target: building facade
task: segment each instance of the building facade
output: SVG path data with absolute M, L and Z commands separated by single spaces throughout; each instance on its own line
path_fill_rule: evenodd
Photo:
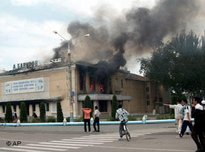
M 132 114 L 152 113 L 153 111 L 160 112 L 160 103 L 169 99 L 169 95 L 165 89 L 151 82 L 146 78 L 138 75 L 132 74 L 128 71 L 120 70 L 111 75 L 96 75 L 97 68 L 90 64 L 82 63 L 71 64 L 71 66 L 65 65 L 57 66 L 53 64 L 48 66 L 32 68 L 16 69 L 6 72 L 0 74 L 0 117 L 4 117 L 6 109 L 6 105 L 9 101 L 12 106 L 12 111 L 17 113 L 18 117 L 20 113 L 20 109 L 19 106 L 21 101 L 26 103 L 28 117 L 32 117 L 35 112 L 39 117 L 39 104 L 44 101 L 46 108 L 46 116 L 52 116 L 56 117 L 57 113 L 57 102 L 61 103 L 63 113 L 65 117 L 72 117 L 77 118 L 82 116 L 82 103 L 85 99 L 86 96 L 89 96 L 94 105 L 98 105 L 101 112 L 104 117 L 109 117 L 111 114 L 111 102 L 114 94 L 115 96 L 116 94 L 118 102 L 122 103 L 124 108 L 128 110 Z

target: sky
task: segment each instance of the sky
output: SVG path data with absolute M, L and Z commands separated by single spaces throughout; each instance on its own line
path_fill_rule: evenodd
M 0 62 L 0 70 L 11 70 L 14 64 L 36 60 L 42 61 L 46 58 L 50 58 L 53 54 L 53 48 L 58 47 L 61 42 L 61 38 L 54 34 L 53 31 L 56 31 L 69 40 L 70 36 L 67 32 L 67 27 L 69 23 L 75 20 L 86 21 L 92 20 L 94 14 L 94 10 L 98 8 L 100 5 L 104 5 L 111 6 L 115 11 L 120 13 L 124 10 L 129 8 L 134 5 L 136 5 L 136 1 L 132 0 L 89 0 L 0 0 L 1 3 L 0 8 Z M 152 7 L 155 2 L 154 0 L 143 2 L 143 0 L 137 0 L 137 6 L 143 6 Z
M 57 31 L 60 34 L 67 39 L 70 39 L 71 37 L 67 31 L 68 24 L 73 21 L 78 20 L 84 22 L 91 22 L 95 15 L 96 11 L 100 6 L 107 7 L 113 11 L 112 15 L 110 12 L 110 16 L 116 16 L 122 14 L 124 11 L 129 9 L 134 6 L 137 7 L 142 7 L 153 8 L 156 4 L 157 0 L 0 0 L 0 70 L 12 70 L 14 64 L 32 61 L 37 60 L 44 63 L 45 59 L 50 59 L 54 53 L 53 49 L 59 46 L 62 40 L 59 36 L 53 33 L 53 31 Z M 197 30 L 204 26 L 205 21 L 203 11 L 195 20 L 191 25 Z M 138 73 L 139 67 L 139 63 L 137 65 L 136 58 L 130 58 L 129 62 L 127 62 L 129 70 L 133 73 Z M 136 64 L 132 64 L 134 60 Z M 200 30 L 200 32 L 204 30 Z

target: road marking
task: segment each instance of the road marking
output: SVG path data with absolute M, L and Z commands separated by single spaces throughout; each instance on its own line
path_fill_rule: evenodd
M 92 144 L 90 145 L 95 144 L 103 144 L 103 142 L 95 142 L 91 143 L 88 141 L 51 141 L 49 142 L 53 142 L 56 143 L 54 142 L 61 143 L 71 143 L 76 144 L 74 143 L 78 144 L 76 143 L 82 144 L 80 143 L 85 144 Z
M 86 147 L 90 146 L 90 147 L 94 145 L 86 144 L 88 145 L 84 144 L 79 144 L 65 143 L 60 143 L 46 142 L 41 142 L 38 144 L 42 144 L 53 145 L 58 145 L 67 146 L 65 145 L 70 146 L 79 146 Z
M 16 148 L 24 148 L 28 149 L 26 148 L 31 149 L 36 149 L 45 150 L 58 151 L 66 151 L 66 149 L 58 149 L 54 148 L 42 147 L 33 147 L 37 145 L 32 146 L 34 145 L 29 145 L 27 146 L 19 146 Z M 50 145 L 49 147 L 51 147 Z
M 98 141 L 96 142 L 111 142 L 114 140 L 103 140 L 91 139 L 86 140 L 88 139 L 61 139 L 64 141 L 78 141 L 76 142 L 80 141 L 78 142 L 84 141 L 93 143 L 91 142 L 94 142 L 95 144 L 96 140 Z
M 1 148 L 0 149 L 4 150 L 8 150 L 9 152 L 14 151 L 27 152 L 46 152 L 44 151 L 40 151 L 32 150 L 24 149 L 10 148 L 3 147 Z
M 46 147 L 59 148 L 64 148 L 60 150 L 64 151 L 66 149 L 78 149 L 81 147 L 68 146 L 70 147 L 66 146 L 58 146 L 50 145 L 36 144 L 28 144 L 26 145 L 33 146 L 37 146 L 38 148 L 38 146 L 42 147 Z
M 121 147 L 107 146 L 96 146 L 98 145 L 94 146 L 100 148 L 104 148 L 109 149 L 107 148 L 112 149 L 119 149 L 132 150 L 136 150 L 147 151 L 145 152 L 150 151 L 155 151 L 160 152 L 158 151 L 166 152 L 164 151 L 169 152 L 193 152 L 193 150 L 188 150 L 174 149 L 161 149 L 147 148 L 143 148 L 129 147 Z

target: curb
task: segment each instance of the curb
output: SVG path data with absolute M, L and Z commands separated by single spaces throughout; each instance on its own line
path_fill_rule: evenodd
M 28 126 L 82 126 L 85 124 L 82 122 L 56 122 L 52 123 L 0 123 L 0 126 L 11 127 Z M 175 121 L 175 119 L 164 119 L 160 120 L 154 120 L 138 121 L 129 121 L 126 123 L 132 125 L 139 124 L 152 124 L 169 123 L 174 123 Z M 118 121 L 100 121 L 100 125 L 119 125 L 120 122 Z M 91 124 L 93 123 L 91 120 Z

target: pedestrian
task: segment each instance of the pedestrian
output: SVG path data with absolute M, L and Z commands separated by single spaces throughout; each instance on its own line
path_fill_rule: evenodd
M 179 134 L 181 130 L 183 118 L 183 116 L 181 112 L 181 111 L 183 107 L 181 103 L 181 100 L 179 100 L 178 99 L 177 104 L 164 104 L 164 106 L 168 106 L 169 108 L 174 109 L 174 113 L 175 121 L 177 128 L 176 132 Z
M 197 148 L 196 152 L 205 152 L 205 138 L 204 129 L 205 127 L 204 122 L 205 124 L 204 119 L 204 114 L 205 110 L 204 112 L 203 107 L 201 104 L 201 99 L 198 97 L 193 97 L 192 102 L 193 110 L 192 112 L 194 120 L 194 124 L 192 134 L 191 133 L 192 138 L 194 141 L 197 147 Z
M 92 111 L 91 108 L 83 108 L 83 112 L 84 124 L 84 131 L 87 132 L 87 124 L 88 126 L 88 131 L 90 132 L 91 131 L 90 122 L 91 116 L 90 116 Z
M 183 111 L 180 113 L 183 113 L 183 119 L 182 126 L 181 130 L 179 134 L 179 137 L 183 137 L 184 134 L 187 128 L 187 125 L 192 133 L 193 127 L 191 119 L 191 108 L 187 103 L 187 99 L 183 99 L 182 102 L 183 107 L 181 111 Z
M 124 134 L 123 133 L 123 125 L 127 123 L 128 119 L 128 117 L 129 113 L 124 109 L 123 110 L 121 103 L 118 107 L 117 111 L 116 109 L 116 113 L 115 118 L 119 120 L 120 120 L 119 131 L 120 138 L 122 138 Z
M 101 113 L 100 112 L 98 109 L 98 106 L 95 106 L 94 117 L 94 123 L 93 124 L 94 132 L 100 132 L 100 125 L 99 121 L 100 121 L 99 117 Z M 96 126 L 97 124 L 97 128 L 96 130 Z

